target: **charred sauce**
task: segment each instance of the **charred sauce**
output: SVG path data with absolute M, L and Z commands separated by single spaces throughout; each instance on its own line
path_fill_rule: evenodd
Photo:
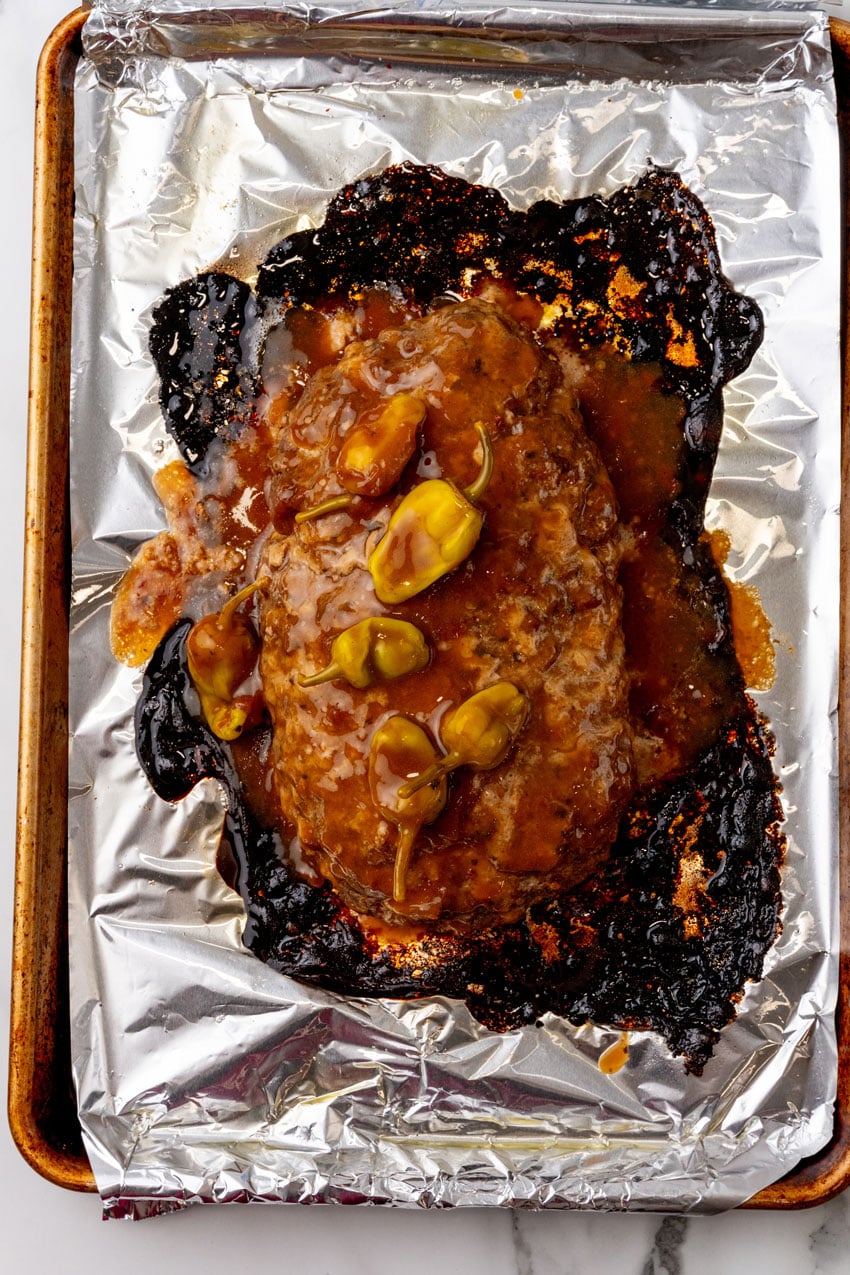
M 222 537 L 234 556 L 216 564 L 220 579 L 238 583 L 270 518 L 262 484 L 263 423 L 257 407 L 273 346 L 291 368 L 290 393 L 339 353 L 335 326 L 353 322 L 365 338 L 449 298 L 499 292 L 500 303 L 544 341 L 555 336 L 581 366 L 578 390 L 582 414 L 612 479 L 632 542 L 621 573 L 632 714 L 651 776 L 628 805 L 608 863 L 594 878 L 563 896 L 532 907 L 521 922 L 471 934 L 383 931 L 351 913 L 330 887 L 296 872 L 265 765 L 269 734 L 261 729 L 229 748 L 211 735 L 197 714 L 184 656 L 190 621 L 181 619 L 159 644 L 147 667 L 136 716 L 137 747 L 144 770 L 160 797 L 176 801 L 206 774 L 223 783 L 229 804 L 219 868 L 244 898 L 248 919 L 244 941 L 257 956 L 283 972 L 345 994 L 406 997 L 440 994 L 463 998 L 479 1020 L 497 1030 L 535 1022 L 544 1014 L 659 1032 L 692 1071 L 701 1071 L 748 978 L 756 978 L 779 925 L 782 840 L 770 737 L 747 695 L 735 650 L 728 592 L 703 529 L 703 512 L 721 428 L 720 387 L 747 365 L 762 336 L 761 315 L 752 301 L 735 293 L 722 275 L 711 220 L 675 174 L 655 170 L 611 197 L 535 204 L 526 214 L 512 211 L 498 193 L 427 168 L 402 165 L 343 189 L 331 202 L 323 226 L 282 239 L 261 266 L 256 293 L 225 275 L 209 273 L 176 286 L 157 308 L 151 340 L 165 418 L 196 483 L 192 499 L 210 503 L 208 554 Z M 216 476 L 228 463 L 237 475 L 224 485 Z

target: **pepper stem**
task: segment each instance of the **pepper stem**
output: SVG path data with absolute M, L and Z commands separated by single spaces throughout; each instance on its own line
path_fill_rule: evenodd
M 341 667 L 337 661 L 331 661 L 325 668 L 312 675 L 305 677 L 298 677 L 297 682 L 300 687 L 306 688 L 318 685 L 343 675 Z
M 318 518 L 324 515 L 347 507 L 353 503 L 354 499 L 353 495 L 342 495 L 330 498 L 311 508 L 301 511 L 295 515 L 294 521 L 298 524 Z
M 410 862 L 414 842 L 419 830 L 420 824 L 402 824 L 399 830 L 399 839 L 394 866 L 393 881 L 393 902 L 404 902 L 406 895 L 406 875 Z
M 486 490 L 491 480 L 494 467 L 494 460 L 492 446 L 488 433 L 480 422 L 476 422 L 475 427 L 481 441 L 483 456 L 481 468 L 477 477 L 471 485 L 463 489 L 463 493 L 473 505 L 479 500 Z
M 245 586 L 226 603 L 219 613 L 219 621 L 226 625 L 240 604 L 258 590 L 266 588 L 270 582 L 270 577 L 265 576 Z
M 458 752 L 450 752 L 439 760 L 428 767 L 418 775 L 400 786 L 398 790 L 398 797 L 403 800 L 407 800 L 417 792 L 430 785 L 453 769 L 462 764 L 462 758 Z

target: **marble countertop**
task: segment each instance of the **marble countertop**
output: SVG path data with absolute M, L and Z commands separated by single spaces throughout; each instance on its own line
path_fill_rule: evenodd
M 826 1205 L 798 1213 L 734 1213 L 712 1218 L 693 1218 L 465 1210 L 452 1212 L 325 1208 L 197 1208 L 138 1226 L 101 1225 L 98 1198 L 64 1191 L 41 1180 L 21 1159 L 5 1126 L 0 1131 L 0 1234 L 0 1270 L 51 1270 L 67 1275 L 99 1268 L 182 1274 L 189 1263 L 211 1272 L 230 1270 L 247 1257 L 255 1269 L 283 1265 L 304 1274 L 398 1275 L 400 1262 L 408 1275 L 431 1275 L 434 1269 L 506 1275 L 692 1275 L 721 1269 L 728 1275 L 767 1271 L 772 1275 L 839 1275 L 850 1270 L 850 1193 Z M 6 197 L 0 209 L 6 253 L 4 263 L 6 305 L 0 318 L 0 366 L 8 393 L 0 497 L 7 549 L 0 561 L 3 595 L 13 616 L 21 593 L 27 377 L 27 344 L 34 81 L 37 56 L 49 32 L 71 7 L 67 0 L 0 0 L 0 125 L 6 169 Z M 0 860 L 0 934 L 11 935 L 16 751 L 15 710 L 0 737 L 2 799 L 6 852 Z M 0 667 L 6 702 L 15 706 L 18 695 L 19 631 L 14 619 L 7 630 L 0 629 Z M 8 1019 L 8 938 L 2 946 L 0 1029 L 4 1054 Z

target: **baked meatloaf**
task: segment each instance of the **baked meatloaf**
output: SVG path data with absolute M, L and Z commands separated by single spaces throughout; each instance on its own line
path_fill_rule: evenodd
M 536 900 L 586 879 L 608 854 L 634 781 L 618 572 L 623 540 L 612 482 L 585 432 L 568 375 L 558 358 L 498 306 L 480 299 L 449 304 L 347 347 L 337 362 L 313 374 L 293 409 L 269 413 L 277 424 L 272 485 L 277 529 L 265 546 L 259 574 L 270 578 L 259 605 L 262 691 L 273 723 L 273 777 L 283 814 L 295 827 L 305 856 L 356 912 L 392 923 L 427 920 L 451 927 L 512 921 Z M 437 743 L 453 713 L 474 694 L 502 682 L 514 687 L 525 707 L 503 760 L 487 769 L 461 764 L 451 772 L 440 810 L 416 828 L 401 890 L 396 871 L 401 829 L 374 794 L 375 735 L 394 716 L 414 721 L 433 742 L 436 759 L 449 747 Z M 376 591 L 374 556 L 394 513 L 414 489 L 439 477 L 456 492 L 471 491 L 485 451 L 492 452 L 492 475 L 476 502 L 484 523 L 474 547 L 455 567 L 409 597 L 382 602 Z M 357 687 L 341 675 L 317 682 L 315 674 L 333 662 L 333 640 L 370 616 L 413 623 L 428 643 L 429 663 L 403 675 Z M 414 408 L 416 431 L 397 463 L 404 466 L 388 492 L 361 494 L 344 469 L 354 439 L 398 402 Z M 402 777 L 415 781 L 415 764 Z

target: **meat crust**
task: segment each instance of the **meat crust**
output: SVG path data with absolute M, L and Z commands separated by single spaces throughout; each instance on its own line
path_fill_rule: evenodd
M 265 547 L 261 570 L 271 578 L 260 607 L 262 683 L 273 726 L 273 773 L 283 814 L 295 825 L 304 855 L 357 912 L 396 924 L 426 920 L 451 928 L 515 920 L 533 901 L 586 879 L 608 854 L 634 781 L 618 573 L 621 539 L 613 488 L 596 449 L 586 436 L 565 369 L 529 333 L 493 304 L 474 299 L 447 306 L 347 348 L 335 364 L 316 373 L 280 424 L 272 488 L 277 503 L 302 508 L 342 493 L 333 464 L 346 435 L 361 415 L 396 393 L 415 393 L 428 404 L 420 447 L 394 492 L 273 534 Z M 441 717 L 463 699 L 499 679 L 510 680 L 530 698 L 529 719 L 506 759 L 493 770 L 476 773 L 465 767 L 452 774 L 447 808 L 417 838 L 403 902 L 393 901 L 392 878 L 398 831 L 373 804 L 367 775 L 372 732 L 395 712 L 414 717 L 438 739 Z M 402 493 L 424 477 L 448 477 L 461 488 L 475 477 L 481 455 L 475 423 L 483 424 L 492 442 L 496 469 L 480 505 L 486 522 L 477 547 L 455 572 L 404 603 L 387 607 L 377 599 L 366 563 Z M 434 653 L 427 669 L 359 691 L 339 680 L 303 689 L 295 680 L 327 665 L 332 639 L 355 622 L 379 614 L 410 620 L 424 632 Z

